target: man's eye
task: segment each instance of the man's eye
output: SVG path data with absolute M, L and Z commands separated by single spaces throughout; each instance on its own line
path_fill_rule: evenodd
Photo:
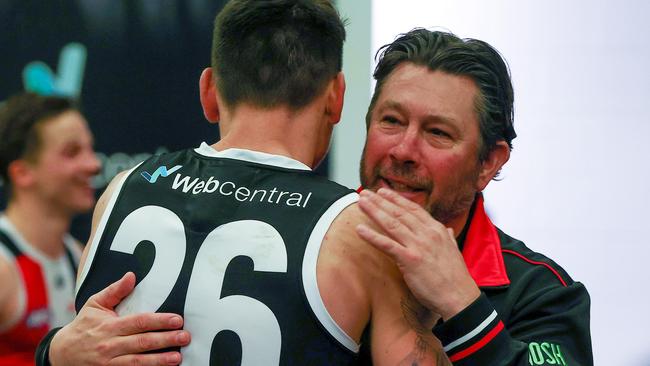
M 391 124 L 400 124 L 400 122 L 396 117 L 392 116 L 385 116 L 381 119 L 386 123 Z
M 431 128 L 433 129 L 429 129 L 429 133 L 436 136 L 442 136 L 440 137 L 450 138 L 451 136 L 446 132 L 440 129 L 436 128 Z

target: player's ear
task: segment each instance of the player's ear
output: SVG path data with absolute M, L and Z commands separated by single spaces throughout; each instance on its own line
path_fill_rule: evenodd
M 216 82 L 213 75 L 212 68 L 207 68 L 203 70 L 200 79 L 200 99 L 204 114 L 207 120 L 211 123 L 215 123 L 219 122 L 220 116 L 219 110 L 218 93 Z
M 341 72 L 339 72 L 334 79 L 331 80 L 328 88 L 328 92 L 327 109 L 329 114 L 329 118 L 332 123 L 338 123 L 341 118 L 343 105 L 344 101 L 344 97 L 346 86 L 344 74 Z
M 35 180 L 34 172 L 29 163 L 23 159 L 13 160 L 8 166 L 7 171 L 9 181 L 13 187 L 17 188 L 21 188 L 30 186 Z

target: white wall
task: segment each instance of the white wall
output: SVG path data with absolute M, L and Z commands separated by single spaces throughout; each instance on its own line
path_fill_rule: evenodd
M 358 170 L 359 162 L 365 137 L 365 125 L 364 118 L 370 98 L 371 72 L 372 63 L 370 57 L 372 51 L 371 16 L 371 0 L 337 0 L 337 7 L 342 17 L 348 21 L 346 28 L 347 35 L 344 50 L 343 71 L 346 76 L 346 93 L 342 120 L 334 130 L 332 146 L 330 153 L 329 178 L 349 187 L 355 187 L 359 186 Z
M 518 135 L 511 159 L 502 173 L 503 181 L 491 183 L 486 193 L 487 204 L 497 224 L 510 234 L 523 240 L 532 248 L 556 260 L 577 280 L 585 283 L 592 297 L 592 338 L 596 365 L 650 365 L 650 350 L 647 331 L 650 327 L 648 274 L 645 270 L 650 254 L 650 242 L 645 234 L 650 204 L 650 120 L 645 103 L 650 101 L 650 24 L 647 20 L 650 4 L 643 1 L 564 0 L 532 1 L 502 0 L 373 0 L 372 5 L 372 53 L 396 36 L 417 26 L 446 28 L 460 36 L 483 39 L 496 47 L 510 64 L 515 91 L 515 125 Z M 363 115 L 347 116 L 348 123 L 363 123 Z M 356 157 L 351 157 L 347 164 L 357 163 Z M 362 132 L 355 140 L 364 141 Z

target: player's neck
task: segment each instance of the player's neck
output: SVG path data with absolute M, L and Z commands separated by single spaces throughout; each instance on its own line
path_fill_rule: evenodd
M 27 242 L 44 254 L 52 258 L 58 258 L 64 251 L 63 236 L 68 232 L 71 219 L 69 215 L 61 212 L 37 201 L 24 198 L 18 201 L 15 200 L 9 203 L 5 212 L 7 217 Z
M 223 150 L 229 148 L 239 148 L 286 156 L 299 161 L 313 168 L 320 160 L 322 154 L 320 150 L 326 150 L 331 132 L 331 125 L 326 122 L 326 117 L 313 106 L 309 106 L 299 111 L 291 111 L 286 108 L 260 109 L 245 105 L 237 107 L 236 113 L 222 119 L 220 126 L 222 139 L 212 147 L 218 150 Z

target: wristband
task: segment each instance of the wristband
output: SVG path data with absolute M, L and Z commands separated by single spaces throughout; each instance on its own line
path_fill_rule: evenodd
M 35 357 L 35 366 L 51 366 L 49 358 L 49 352 L 50 346 L 52 339 L 57 332 L 63 328 L 59 327 L 51 330 L 45 335 L 39 344 L 36 350 Z

